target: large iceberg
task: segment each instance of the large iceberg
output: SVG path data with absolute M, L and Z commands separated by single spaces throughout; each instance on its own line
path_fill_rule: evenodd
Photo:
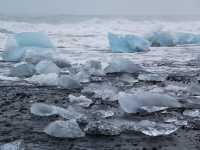
M 111 49 L 112 49 L 112 52 L 122 53 L 125 52 L 123 53 L 128 53 L 139 52 L 149 50 L 150 44 L 148 41 L 141 37 L 134 35 L 126 35 L 120 36 L 122 35 L 117 35 L 110 33 L 108 33 L 109 44 Z
M 153 106 L 164 107 L 171 107 L 175 108 L 177 107 L 181 107 L 181 104 L 173 97 L 166 94 L 161 94 L 150 92 L 144 92 L 140 91 L 133 94 L 126 93 L 122 92 L 120 92 L 118 98 L 120 106 L 126 113 L 135 113 L 139 112 L 142 108 L 142 107 L 146 106 L 150 106 L 155 107 Z
M 54 47 L 53 45 L 46 34 L 45 33 L 37 32 L 22 32 L 24 33 L 19 33 L 15 34 L 12 36 L 8 37 L 5 47 L 5 51 L 4 51 L 2 56 L 5 61 L 20 61 L 25 55 L 27 48 L 31 48 L 32 47 L 36 48 L 40 48 L 40 50 L 44 48 L 44 49 L 48 48 L 49 49 L 54 49 Z
M 156 47 L 169 46 L 173 46 L 177 45 L 175 44 L 173 35 L 169 32 L 165 31 L 155 31 L 157 32 L 152 32 L 152 33 L 146 36 L 146 39 L 152 44 L 150 45 Z

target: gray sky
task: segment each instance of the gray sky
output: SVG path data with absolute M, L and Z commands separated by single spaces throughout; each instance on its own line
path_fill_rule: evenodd
M 102 15 L 106 14 L 117 15 L 136 15 L 169 14 L 200 14 L 200 0 L 0 0 L 0 13 L 12 15 L 17 14 L 35 14 L 39 15 L 52 14 L 54 15 L 59 14 L 77 14 L 81 15 L 88 14 L 92 15 L 98 14 Z

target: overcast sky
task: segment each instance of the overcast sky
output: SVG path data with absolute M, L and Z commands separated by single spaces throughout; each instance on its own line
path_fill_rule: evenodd
M 12 15 L 19 14 L 35 14 L 39 15 L 52 14 L 54 15 L 59 14 L 76 14 L 81 15 L 90 14 L 88 15 L 96 14 L 103 15 L 107 14 L 116 15 L 136 15 L 169 14 L 200 14 L 200 0 L 0 0 L 0 13 Z

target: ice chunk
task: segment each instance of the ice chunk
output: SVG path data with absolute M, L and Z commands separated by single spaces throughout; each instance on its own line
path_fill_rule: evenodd
M 76 138 L 80 138 L 85 136 L 85 134 L 80 128 L 77 122 L 75 121 L 77 120 L 70 120 L 66 121 L 56 121 L 51 123 L 45 128 L 44 132 L 49 135 L 54 137 L 63 138 L 72 138 L 72 139 Z
M 132 73 L 137 74 L 144 71 L 144 70 L 140 65 L 136 64 L 129 60 L 125 59 L 118 59 L 120 60 L 115 60 L 113 61 L 104 69 L 105 73 Z
M 18 33 L 14 35 L 15 40 L 19 47 L 32 47 L 49 48 L 54 48 L 53 44 L 52 43 L 49 39 L 47 34 L 40 32 L 24 32 L 22 33 Z
M 192 95 L 199 96 L 200 94 L 200 85 L 199 85 L 196 83 L 197 84 L 193 83 L 188 87 L 187 91 Z
M 140 74 L 138 77 L 138 79 L 142 81 L 153 82 L 161 82 L 165 81 L 165 77 L 163 77 L 157 74 Z
M 58 84 L 61 88 L 70 89 L 80 89 L 82 87 L 80 83 L 71 77 L 67 75 L 62 75 L 59 79 Z
M 130 113 L 135 113 L 137 112 L 142 108 L 140 107 L 149 106 L 168 107 L 180 107 L 181 105 L 174 97 L 164 94 L 159 94 L 151 92 L 143 92 L 139 91 L 134 94 L 130 94 L 122 92 L 120 92 L 118 97 L 119 103 L 121 107 L 125 112 Z
M 179 127 L 175 125 L 171 124 L 163 123 L 159 123 L 146 120 L 145 120 L 138 122 L 135 126 L 135 130 L 141 132 L 146 135 L 151 136 L 155 136 L 168 135 L 174 132 L 179 129 Z
M 17 48 L 13 49 L 7 49 L 2 53 L 2 57 L 4 61 L 18 62 L 22 60 L 25 54 L 25 49 L 23 48 Z
M 1 147 L 0 145 L 0 150 L 25 150 L 26 148 L 25 149 L 25 145 L 23 141 L 24 140 L 18 140 L 16 141 L 2 145 Z
M 60 71 L 60 69 L 56 64 L 49 60 L 45 60 L 40 62 L 36 65 L 36 71 L 38 74 L 42 74 L 57 73 L 57 75 Z
M 40 48 L 41 51 L 41 48 L 50 48 L 54 49 L 54 47 L 52 43 L 50 41 L 48 37 L 45 33 L 35 32 L 25 32 L 23 33 L 18 33 L 13 36 L 8 37 L 5 47 L 5 50 L 2 55 L 4 60 L 7 61 L 21 61 L 25 55 L 26 51 L 26 49 L 32 47 L 36 48 Z
M 84 93 L 94 93 L 95 98 L 102 98 L 103 100 L 116 101 L 117 99 L 116 94 L 118 93 L 118 89 L 110 83 L 94 84 L 96 83 L 92 84 L 91 84 L 86 87 L 81 91 Z
M 32 47 L 30 48 L 26 48 L 26 52 L 24 58 L 25 61 L 29 63 L 34 64 L 34 65 L 39 63 L 40 61 L 45 60 L 53 60 L 53 56 L 55 55 L 55 51 L 54 49 L 44 48 L 36 48 Z
M 151 106 L 144 106 L 140 108 L 142 109 L 140 110 L 143 110 L 149 113 L 155 112 L 165 110 L 169 107 L 165 107 Z
M 89 99 L 86 97 L 82 95 L 78 97 L 75 96 L 70 94 L 69 97 L 69 101 L 72 103 L 74 103 L 80 106 L 84 107 L 88 107 L 94 102 L 90 99 Z
M 200 110 L 196 109 L 192 110 L 185 110 L 183 113 L 183 115 L 191 117 L 200 117 Z
M 34 65 L 25 63 L 18 63 L 20 64 L 16 64 L 10 71 L 10 76 L 15 77 L 13 76 L 19 77 L 23 77 L 21 78 L 26 77 L 31 77 L 36 72 L 35 69 Z
M 89 123 L 84 130 L 87 134 L 96 135 L 109 135 L 107 136 L 119 135 L 122 131 L 118 125 L 112 122 L 108 121 L 92 121 L 94 122 L 89 122 Z
M 96 111 L 92 114 L 99 118 L 109 118 L 114 116 L 115 115 L 113 111 L 107 110 L 98 110 Z
M 125 35 L 123 36 L 117 35 L 110 33 L 109 32 L 108 37 L 110 46 L 112 50 L 112 52 L 121 52 L 128 53 L 139 52 L 149 50 L 150 44 L 148 41 L 138 36 L 134 35 Z
M 75 110 L 74 108 L 70 106 L 66 109 L 52 105 L 50 105 L 42 103 L 34 103 L 31 107 L 31 113 L 38 116 L 44 116 L 44 117 L 56 115 L 62 116 L 61 117 L 69 120 L 72 119 L 77 119 L 84 118 L 84 115 L 76 111 Z
M 26 81 L 36 84 L 38 84 L 42 86 L 57 86 L 58 84 L 58 74 L 54 73 L 51 73 L 47 74 L 35 75 L 31 77 L 26 79 Z
M 175 44 L 173 35 L 169 32 L 163 31 L 157 31 L 152 33 L 148 35 L 147 35 L 146 39 L 148 39 L 151 43 L 151 45 L 156 47 L 169 46 L 173 46 L 177 45 Z
M 174 34 L 175 38 L 175 42 L 177 45 L 192 44 L 200 44 L 200 35 L 196 34 L 188 33 L 180 32 L 178 32 Z

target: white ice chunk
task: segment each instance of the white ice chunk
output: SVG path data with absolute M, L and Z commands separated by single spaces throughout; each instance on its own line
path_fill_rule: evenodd
M 34 103 L 31 107 L 31 113 L 38 116 L 47 116 L 45 117 L 55 115 L 57 114 L 57 110 L 55 106 L 42 103 Z
M 69 89 L 80 89 L 81 88 L 81 84 L 79 83 L 80 82 L 71 77 L 67 75 L 63 75 L 59 77 L 58 85 L 62 88 Z
M 117 35 L 110 33 L 109 32 L 108 36 L 110 47 L 112 50 L 112 52 L 116 52 L 118 53 L 120 52 L 125 53 L 129 53 L 145 51 L 149 50 L 150 44 L 148 41 L 141 37 L 134 35 Z
M 94 102 L 90 99 L 89 99 L 86 97 L 82 95 L 78 97 L 75 96 L 70 94 L 68 97 L 69 97 L 69 101 L 72 103 L 76 104 L 83 107 L 88 107 Z
M 26 79 L 26 81 L 36 84 L 38 84 L 42 86 L 57 86 L 58 84 L 58 74 L 54 73 L 51 73 L 47 74 L 35 75 L 31 77 Z
M 0 145 L 0 150 L 25 150 L 26 149 L 25 146 L 24 142 L 22 140 L 18 140 L 16 141 L 2 145 L 1 147 Z
M 157 74 L 140 74 L 138 77 L 139 80 L 142 81 L 148 81 L 157 82 L 161 82 L 165 81 L 165 77 L 163 77 Z
M 57 75 L 60 71 L 60 68 L 53 62 L 49 60 L 45 60 L 40 62 L 36 65 L 36 71 L 38 74 L 42 74 L 57 73 Z
M 44 130 L 45 133 L 51 136 L 61 138 L 80 138 L 85 136 L 85 134 L 80 128 L 77 122 L 75 121 L 77 120 L 70 120 L 66 121 L 56 121 L 49 124 Z
M 127 113 L 134 113 L 138 112 L 141 108 L 141 107 L 146 106 L 150 106 L 167 107 L 179 107 L 181 106 L 179 102 L 173 97 L 165 94 L 159 94 L 151 92 L 143 92 L 139 91 L 134 94 L 130 94 L 122 92 L 120 92 L 118 97 L 119 103 L 122 109 Z
M 183 115 L 191 117 L 200 117 L 200 110 L 199 109 L 196 109 L 192 110 L 185 110 L 183 113 Z
M 136 64 L 129 60 L 125 59 L 118 59 L 120 60 L 115 60 L 110 63 L 105 69 L 105 71 L 104 69 L 105 73 L 133 73 L 137 74 L 144 71 L 144 70 L 140 65 Z
M 10 71 L 10 76 L 15 77 L 13 76 L 20 77 L 31 77 L 36 72 L 35 70 L 35 66 L 31 64 L 23 63 L 18 63 L 20 64 L 16 64 Z

